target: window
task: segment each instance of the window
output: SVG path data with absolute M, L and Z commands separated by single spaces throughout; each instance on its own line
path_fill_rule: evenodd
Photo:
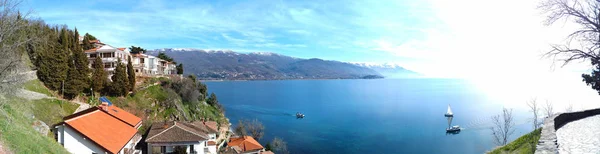
M 112 67 L 112 63 L 104 63 L 104 68 L 111 68 Z
M 140 58 L 140 63 L 144 63 L 144 58 Z
M 194 145 L 189 145 L 190 147 L 190 152 L 193 153 L 195 152 L 194 147 Z
M 90 58 L 95 58 L 97 55 L 98 54 L 90 54 Z

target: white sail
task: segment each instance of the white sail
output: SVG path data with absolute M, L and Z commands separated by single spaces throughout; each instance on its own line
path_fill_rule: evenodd
M 453 115 L 452 111 L 450 107 L 450 105 L 448 105 L 448 107 L 446 115 Z

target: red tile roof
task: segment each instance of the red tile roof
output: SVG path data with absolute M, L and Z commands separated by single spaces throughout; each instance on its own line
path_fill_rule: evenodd
M 239 147 L 244 151 L 242 152 L 251 151 L 252 151 L 264 149 L 265 148 L 256 141 L 256 140 L 249 136 L 242 136 L 244 137 L 232 138 L 230 140 L 227 144 L 228 147 L 238 146 Z
M 76 116 L 65 119 L 64 124 L 65 123 L 69 126 L 106 150 L 110 153 L 118 153 L 127 143 L 127 142 L 133 138 L 137 131 L 137 129 L 126 123 L 116 118 L 110 114 L 102 110 L 98 107 L 93 107 L 92 109 L 84 111 L 88 113 L 84 113 Z
M 117 48 L 118 50 L 125 51 L 126 48 Z
M 109 106 L 108 105 L 106 112 L 115 117 L 125 122 L 130 125 L 130 126 L 135 127 L 139 124 L 140 124 L 142 120 L 138 117 L 124 110 L 113 105 Z
M 275 154 L 271 151 L 263 151 L 265 152 L 260 152 L 260 154 Z

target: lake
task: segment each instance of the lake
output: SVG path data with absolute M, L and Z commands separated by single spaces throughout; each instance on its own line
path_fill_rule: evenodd
M 494 147 L 490 129 L 490 117 L 501 112 L 503 103 L 492 99 L 485 92 L 479 91 L 468 81 L 452 79 L 379 79 L 375 80 L 294 80 L 272 81 L 238 81 L 206 82 L 210 92 L 214 92 L 226 111 L 226 115 L 234 126 L 241 119 L 257 119 L 265 125 L 265 135 L 260 141 L 263 145 L 277 136 L 285 140 L 291 153 L 482 153 Z M 516 130 L 511 140 L 533 130 L 527 119 L 528 114 L 526 110 L 515 110 Z M 449 126 L 444 115 L 449 103 L 454 113 L 453 124 L 466 128 L 457 135 L 446 135 L 445 128 Z M 295 112 L 302 112 L 307 116 L 302 119 L 296 119 Z

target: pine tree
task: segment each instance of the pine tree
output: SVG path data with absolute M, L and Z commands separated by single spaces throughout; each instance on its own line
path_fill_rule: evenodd
M 126 96 L 129 91 L 129 85 L 125 67 L 121 62 L 120 57 L 117 62 L 117 65 L 113 74 L 112 78 L 111 89 L 113 95 L 120 96 Z
M 94 47 L 90 42 L 90 37 L 87 35 L 90 35 L 86 33 L 84 36 L 84 38 L 82 42 L 83 44 L 83 48 L 84 50 L 88 50 L 94 48 Z
M 106 73 L 104 70 L 104 66 L 100 57 L 98 56 L 97 56 L 94 61 L 93 66 L 92 80 L 91 82 L 93 90 L 97 92 L 102 92 L 104 88 L 105 84 L 108 84 L 108 78 Z
M 127 71 L 129 86 L 129 90 L 132 91 L 134 90 L 136 81 L 135 75 L 135 71 L 132 64 L 131 57 L 128 57 Z
M 56 26 L 53 31 L 56 35 L 50 38 L 56 40 L 56 44 L 51 40 L 47 45 L 45 51 L 41 51 L 40 57 L 38 62 L 40 66 L 38 66 L 38 75 L 40 75 L 40 79 L 44 82 L 46 86 L 53 90 L 61 90 L 63 83 L 67 77 L 67 72 L 69 69 L 69 55 L 68 48 L 64 48 L 63 44 L 61 42 L 62 40 L 66 40 L 66 34 L 65 29 L 61 29 L 60 32 Z
M 67 38 L 71 42 L 67 45 L 70 46 L 70 51 L 72 51 L 69 62 L 69 69 L 66 82 L 65 80 L 65 91 L 64 93 L 67 98 L 71 99 L 77 96 L 83 91 L 89 87 L 89 73 L 88 62 L 87 58 L 83 52 L 77 41 L 78 36 L 78 32 L 75 28 L 75 32 L 68 32 L 74 34 Z
M 177 74 L 181 75 L 182 73 L 183 75 L 184 69 L 183 71 L 183 66 L 184 65 L 180 64 L 176 66 Z

